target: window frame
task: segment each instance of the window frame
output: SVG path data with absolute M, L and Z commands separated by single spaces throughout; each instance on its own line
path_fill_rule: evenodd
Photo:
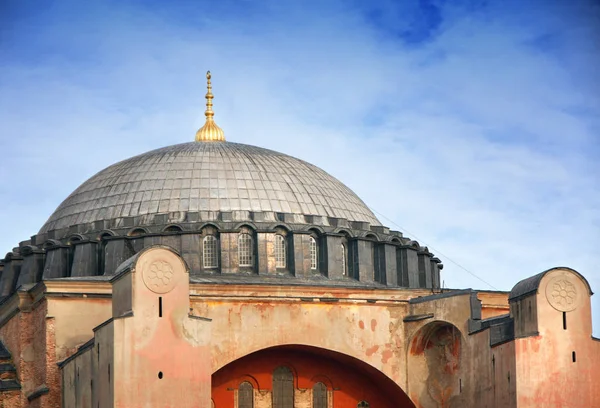
M 219 267 L 218 244 L 218 238 L 214 235 L 210 234 L 205 236 L 202 241 L 202 253 L 203 269 L 216 269 Z M 212 263 L 207 265 L 207 259 L 212 257 Z M 211 251 L 207 251 L 207 244 L 211 246 L 210 250 Z M 206 255 L 210 252 L 210 256 Z
M 237 408 L 254 408 L 254 386 L 248 381 L 244 381 L 239 384 L 238 389 L 238 393 Z M 249 401 L 244 400 L 247 398 L 242 399 L 242 392 L 248 392 L 250 393 L 249 397 Z
M 319 269 L 319 247 L 317 239 L 311 235 L 310 237 L 309 235 L 309 251 L 310 265 L 310 269 L 313 271 L 318 271 Z
M 254 239 L 251 233 L 245 232 L 241 232 L 238 237 L 238 266 L 241 268 L 252 268 L 254 265 Z M 249 261 L 243 264 L 242 260 Z M 244 241 L 244 245 L 242 245 L 243 239 Z
M 287 241 L 286 237 L 281 234 L 275 234 L 274 245 L 274 249 L 275 265 L 276 269 L 287 269 Z

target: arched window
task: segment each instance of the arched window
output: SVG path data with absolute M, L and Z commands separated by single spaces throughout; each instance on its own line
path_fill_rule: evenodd
M 203 250 L 202 254 L 203 258 L 203 264 L 204 268 L 218 268 L 218 261 L 217 238 L 213 235 L 206 235 L 203 240 Z
M 141 235 L 146 234 L 146 232 L 145 230 L 140 228 L 136 228 L 136 229 L 131 230 L 128 235 L 132 237 L 140 236 Z
M 182 231 L 181 227 L 180 227 L 176 225 L 171 225 L 164 229 L 164 232 L 171 233 L 181 232 Z
M 286 268 L 286 240 L 284 236 L 277 234 L 275 237 L 275 258 L 276 268 Z
M 360 401 L 357 405 L 357 408 L 370 408 L 370 404 L 368 402 L 364 401 Z
M 246 381 L 241 383 L 238 389 L 238 408 L 254 408 L 254 396 L 253 387 L 251 383 Z
M 343 244 L 341 244 L 341 264 L 342 274 L 343 276 L 347 276 L 347 263 L 346 246 Z
M 290 369 L 284 366 L 280 366 L 273 371 L 273 378 L 272 408 L 294 408 L 294 394 L 293 375 Z
M 314 237 L 310 236 L 309 239 L 310 256 L 311 264 L 311 269 L 315 271 L 318 267 L 318 247 L 317 242 Z
M 312 408 L 328 408 L 328 402 L 327 387 L 321 382 L 317 382 L 313 387 L 313 403 Z
M 253 254 L 252 256 L 253 248 L 253 243 L 252 236 L 247 233 L 241 233 L 238 238 L 238 247 L 239 267 L 251 267 L 253 263 Z

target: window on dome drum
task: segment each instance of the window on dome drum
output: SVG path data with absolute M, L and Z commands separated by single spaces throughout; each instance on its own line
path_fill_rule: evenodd
M 286 268 L 286 238 L 281 235 L 277 234 L 275 237 L 275 258 L 276 268 Z
M 214 235 L 209 235 L 203 238 L 203 250 L 202 254 L 203 258 L 203 267 L 207 269 L 212 268 L 218 268 L 218 258 L 217 239 Z
M 342 274 L 343 276 L 347 276 L 347 261 L 346 248 L 344 244 L 341 244 L 341 260 Z
M 272 408 L 294 408 L 294 393 L 293 376 L 292 372 L 288 367 L 280 366 L 274 370 L 273 374 L 272 395 Z
M 407 263 L 406 254 L 405 250 L 398 248 L 396 250 L 396 270 L 397 274 L 398 286 L 403 287 L 409 287 L 409 283 Z
M 241 383 L 238 389 L 238 408 L 254 408 L 253 387 L 251 383 L 246 381 Z
M 425 259 L 423 255 L 419 255 L 418 258 L 418 272 L 419 284 L 419 288 L 425 288 L 426 286 L 426 280 L 425 263 Z
M 253 257 L 252 253 L 253 251 L 253 240 L 250 234 L 246 233 L 241 233 L 238 238 L 238 249 L 239 267 L 252 267 Z
M 327 387 L 321 382 L 317 382 L 313 387 L 313 403 L 312 408 L 328 408 L 328 402 Z
M 374 275 L 375 281 L 383 284 L 387 284 L 385 265 L 385 249 L 383 245 L 375 243 L 373 243 L 373 249 L 372 251 L 373 255 Z
M 353 240 L 348 243 L 348 258 L 349 262 L 348 265 L 349 273 L 349 277 L 354 279 L 359 280 L 360 276 L 359 266 L 358 249 L 358 241 Z
M 310 258 L 311 262 L 311 269 L 315 271 L 318 267 L 318 248 L 317 243 L 314 237 L 309 237 Z

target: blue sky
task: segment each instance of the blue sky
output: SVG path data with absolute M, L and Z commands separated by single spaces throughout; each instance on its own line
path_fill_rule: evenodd
M 268 1 L 53 1 L 7 1 L 0 6 L 0 147 L 4 153 L 0 168 L 1 242 L 4 253 L 34 234 L 65 197 L 89 177 L 110 164 L 154 148 L 192 140 L 203 119 L 206 69 L 212 70 L 216 119 L 230 141 L 252 144 L 288 153 L 320 166 L 347 184 L 375 211 L 383 223 L 416 238 L 440 255 L 446 266 L 442 275 L 447 287 L 491 288 L 456 265 L 460 265 L 498 289 L 509 290 L 519 280 L 555 266 L 570 266 L 586 276 L 595 291 L 600 290 L 600 276 L 595 268 L 600 240 L 600 76 L 596 74 L 600 61 L 600 6 L 590 1 L 312 1 L 294 2 Z M 600 298 L 594 300 L 595 335 L 600 334 Z

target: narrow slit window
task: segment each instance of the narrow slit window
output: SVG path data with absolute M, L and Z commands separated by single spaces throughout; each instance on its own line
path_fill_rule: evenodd
M 216 237 L 212 235 L 207 235 L 203 240 L 203 265 L 205 269 L 217 268 L 218 266 L 217 245 L 217 241 Z
M 562 312 L 563 324 L 563 330 L 567 330 L 567 317 L 566 312 Z
M 576 353 L 574 350 L 572 353 L 572 362 L 575 363 L 576 361 Z
M 158 310 L 159 317 L 162 317 L 162 312 L 163 306 L 162 301 L 162 297 L 159 297 L 159 301 Z
M 341 244 L 341 262 L 342 274 L 343 276 L 347 276 L 347 267 L 346 248 L 344 244 Z
M 286 238 L 279 234 L 275 236 L 275 252 L 276 268 L 286 268 Z
M 317 243 L 314 237 L 309 237 L 309 244 L 310 254 L 311 268 L 312 270 L 316 270 L 318 266 L 318 248 Z

